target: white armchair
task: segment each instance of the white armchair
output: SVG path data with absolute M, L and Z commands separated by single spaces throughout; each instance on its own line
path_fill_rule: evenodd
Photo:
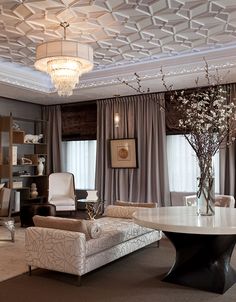
M 60 172 L 62 173 L 53 173 L 49 175 L 49 188 L 48 201 L 50 204 L 54 204 L 56 207 L 56 211 L 75 211 L 76 207 L 75 195 L 74 176 L 72 173 L 64 172 Z
M 235 200 L 233 196 L 227 195 L 215 195 L 215 206 L 223 207 L 227 207 L 234 208 L 235 206 Z M 191 195 L 189 196 L 184 196 L 184 205 L 189 206 L 197 205 L 196 204 L 196 199 L 197 199 L 196 195 Z

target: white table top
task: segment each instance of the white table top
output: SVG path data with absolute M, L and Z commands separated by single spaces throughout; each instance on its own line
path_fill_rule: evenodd
M 236 208 L 231 208 L 215 207 L 215 216 L 197 216 L 196 206 L 180 206 L 178 207 L 171 207 L 149 208 L 140 208 L 133 214 L 133 218 L 134 222 L 142 226 L 154 229 L 165 231 L 182 233 L 203 234 L 236 234 Z
M 86 203 L 96 203 L 99 201 L 97 200 L 82 199 L 77 199 L 77 202 Z

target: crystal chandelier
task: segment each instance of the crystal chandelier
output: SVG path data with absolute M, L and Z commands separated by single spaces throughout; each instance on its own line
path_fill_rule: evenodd
M 90 46 L 73 41 L 66 40 L 66 30 L 69 25 L 66 21 L 59 24 L 64 28 L 64 39 L 48 42 L 43 43 L 36 47 L 36 60 L 34 65 L 36 69 L 48 73 L 51 77 L 51 79 L 57 91 L 60 96 L 68 96 L 72 95 L 74 87 L 79 83 L 79 77 L 84 73 L 91 71 L 93 68 L 93 50 Z

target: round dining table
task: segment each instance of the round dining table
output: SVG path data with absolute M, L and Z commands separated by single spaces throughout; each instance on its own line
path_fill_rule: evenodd
M 166 275 L 163 280 L 164 281 L 191 287 L 222 294 L 236 282 L 236 273 L 230 263 L 236 240 L 236 208 L 231 208 L 215 207 L 215 216 L 203 216 L 197 215 L 197 210 L 195 206 L 180 206 L 178 207 L 142 208 L 137 210 L 133 215 L 133 221 L 139 225 L 153 229 L 161 230 L 172 243 L 176 251 L 175 262 Z

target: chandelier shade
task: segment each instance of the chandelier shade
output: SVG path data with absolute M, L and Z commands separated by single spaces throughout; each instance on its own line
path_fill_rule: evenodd
M 75 41 L 61 40 L 57 40 L 43 43 L 37 46 L 36 51 L 36 60 L 34 65 L 37 70 L 45 72 L 49 74 L 53 83 L 57 90 L 60 96 L 68 96 L 72 95 L 74 87 L 79 83 L 79 77 L 84 73 L 91 71 L 93 68 L 93 48 L 85 44 L 82 44 Z

